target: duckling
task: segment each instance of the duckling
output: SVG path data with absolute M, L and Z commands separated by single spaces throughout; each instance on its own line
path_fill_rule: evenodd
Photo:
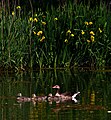
M 31 100 L 31 98 L 23 96 L 22 97 L 22 93 L 18 93 L 17 96 L 17 101 L 20 102 L 30 102 Z
M 41 102 L 46 101 L 47 97 L 48 96 L 37 96 L 34 94 L 32 94 L 32 101 L 36 101 Z
M 79 93 L 80 95 L 80 92 L 74 93 L 74 95 L 70 95 L 72 94 L 68 92 L 62 93 L 61 94 L 59 93 L 60 87 L 59 85 L 56 85 L 51 88 L 56 88 L 57 90 L 56 94 L 54 95 L 62 98 L 60 99 L 63 101 L 65 101 L 72 100 L 76 102 L 77 102 L 76 97 Z
M 59 96 L 52 96 L 52 94 L 51 92 L 48 96 L 48 98 L 47 98 L 49 102 L 53 101 L 52 102 L 56 101 L 60 101 L 61 99 L 61 97 Z
M 31 97 L 32 101 L 37 101 L 38 100 L 36 94 L 32 94 L 32 99 Z

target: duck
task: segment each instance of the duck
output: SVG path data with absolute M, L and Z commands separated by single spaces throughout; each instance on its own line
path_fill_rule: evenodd
M 60 86 L 58 85 L 56 85 L 51 88 L 56 89 L 57 89 L 55 96 L 59 96 L 63 97 L 67 96 L 71 96 L 71 93 L 70 92 L 60 93 L 62 94 L 59 93 L 60 89 Z
M 58 85 L 54 85 L 56 86 L 51 87 L 58 90 L 57 91 L 55 95 L 57 94 L 59 96 L 61 95 L 59 94 L 60 86 Z
M 56 89 L 57 89 L 55 96 L 59 97 L 63 97 L 67 94 L 65 93 L 60 94 L 59 92 L 60 90 L 60 86 L 58 85 L 56 85 L 51 88 Z
M 48 96 L 36 96 L 36 94 L 32 94 L 32 101 L 36 101 L 41 102 L 46 101 L 47 97 Z
M 31 100 L 31 98 L 29 97 L 22 96 L 22 93 L 18 93 L 17 96 L 17 98 L 16 98 L 18 102 L 30 102 Z
M 67 92 L 59 94 L 61 93 L 59 93 L 60 87 L 59 85 L 56 85 L 51 88 L 57 89 L 55 96 L 61 97 L 61 99 L 65 101 L 72 100 L 76 103 L 77 102 L 76 97 L 79 93 L 80 95 L 80 92 L 74 93 L 72 96 L 71 93 Z

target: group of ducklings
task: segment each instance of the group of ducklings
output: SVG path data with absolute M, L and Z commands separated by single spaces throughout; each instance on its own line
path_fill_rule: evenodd
M 60 94 L 59 92 L 60 86 L 58 85 L 56 85 L 51 88 L 56 88 L 57 90 L 56 94 L 53 96 L 52 93 L 48 94 L 48 96 L 36 96 L 36 94 L 32 94 L 32 97 L 26 97 L 21 95 L 23 94 L 19 93 L 18 93 L 17 97 L 17 101 L 22 102 L 32 102 L 30 101 L 35 102 L 44 102 L 42 101 L 55 102 L 53 101 L 58 102 L 69 101 L 73 100 L 76 104 L 78 102 L 76 98 L 77 95 L 81 93 L 79 92 L 78 92 L 72 95 L 70 95 L 66 93 L 64 93 Z

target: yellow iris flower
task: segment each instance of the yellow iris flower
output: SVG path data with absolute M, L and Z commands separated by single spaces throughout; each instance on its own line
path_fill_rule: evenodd
M 84 21 L 85 25 L 89 25 L 89 23 L 85 21 L 85 23 Z
M 46 25 L 46 22 L 42 22 L 43 25 Z
M 68 40 L 66 38 L 64 42 L 67 43 L 68 43 Z
M 86 33 L 82 30 L 81 29 L 81 34 L 84 35 Z
M 66 34 L 71 33 L 71 30 L 68 30 L 66 33 Z
M 45 36 L 42 36 L 42 39 L 41 37 L 40 42 L 44 42 L 43 41 L 45 38 Z
M 86 41 L 89 43 L 92 41 L 88 40 Z
M 38 22 L 38 19 L 36 18 L 35 17 L 33 21 L 35 22 Z
M 90 38 L 93 43 L 94 41 L 94 36 L 92 34 Z
M 89 25 L 92 25 L 93 23 L 94 22 L 89 22 Z
M 15 14 L 14 10 L 13 12 L 12 10 L 12 16 L 16 15 Z
M 71 34 L 71 37 L 74 37 L 74 34 Z
M 92 31 L 90 31 L 91 36 L 92 35 L 94 35 L 96 34 Z
M 33 22 L 33 18 L 31 16 L 29 19 L 30 22 Z
M 44 33 L 42 32 L 44 31 L 40 31 L 36 34 L 39 36 Z
M 36 32 L 34 31 L 33 32 L 36 36 Z
M 19 6 L 17 6 L 16 9 L 21 9 L 21 7 Z
M 102 33 L 102 31 L 99 27 L 99 32 Z
M 59 19 L 57 17 L 53 19 L 56 21 Z

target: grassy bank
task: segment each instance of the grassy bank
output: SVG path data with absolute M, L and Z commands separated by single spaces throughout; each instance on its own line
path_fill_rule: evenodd
M 0 11 L 0 50 L 0 61 L 1 67 L 12 67 L 16 69 L 20 68 L 24 69 L 27 67 L 34 68 L 47 68 L 66 67 L 89 66 L 99 67 L 110 66 L 111 60 L 110 55 L 111 57 L 111 33 L 110 35 L 111 27 L 110 29 L 111 23 L 111 14 L 109 9 L 105 4 L 101 2 L 100 5 L 96 5 L 92 9 L 89 4 L 85 5 L 81 3 L 79 4 L 73 4 L 69 2 L 60 7 L 54 8 L 53 6 L 49 9 L 47 8 L 45 12 L 38 8 L 35 13 L 35 10 L 30 2 L 31 8 L 27 15 L 22 6 L 15 5 L 11 10 L 9 5 L 6 9 L 5 4 L 1 4 Z

